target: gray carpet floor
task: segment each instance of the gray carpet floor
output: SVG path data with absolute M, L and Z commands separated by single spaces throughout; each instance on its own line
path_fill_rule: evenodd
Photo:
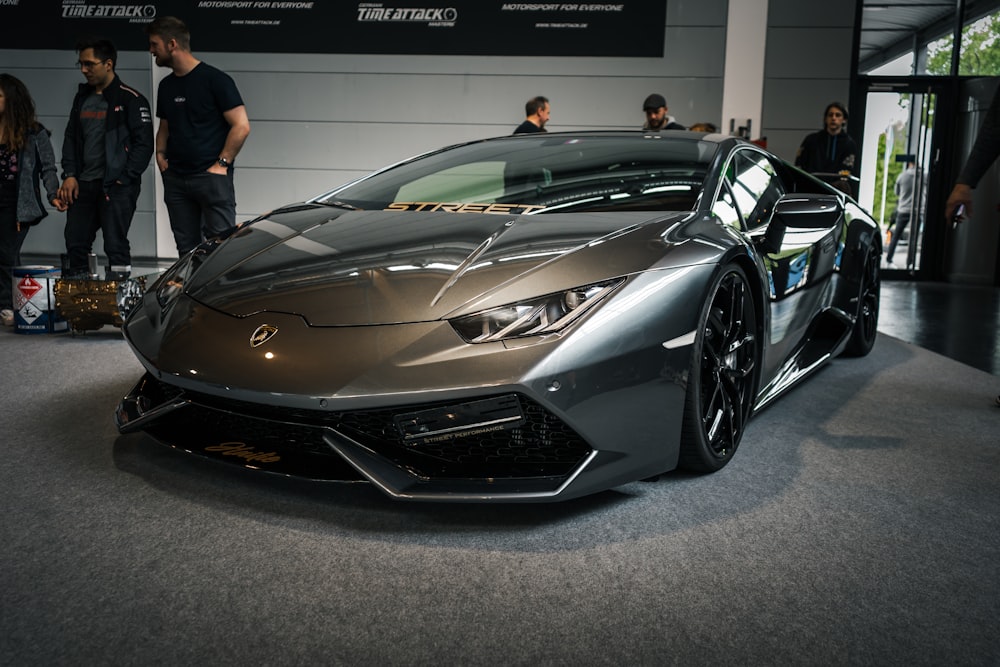
M 141 372 L 116 329 L 107 328 L 81 337 L 22 335 L 0 330 L 0 368 L 4 368 L 0 481 L 0 665 L 355 664 L 596 664 L 883 665 L 1000 664 L 1000 410 L 992 405 L 1000 379 L 884 335 L 864 360 L 839 359 L 755 418 L 733 463 L 713 476 L 672 474 L 574 502 L 539 506 L 462 506 L 394 503 L 366 485 L 318 485 L 262 476 L 179 454 L 138 435 L 118 436 L 111 410 Z

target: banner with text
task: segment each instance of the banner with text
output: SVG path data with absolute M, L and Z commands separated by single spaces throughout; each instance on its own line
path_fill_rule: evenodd
M 473 0 L 444 0 L 443 5 L 421 0 L 390 2 L 355 2 L 268 0 L 172 0 L 107 4 L 96 0 L 0 0 L 0 24 L 5 27 L 2 49 L 71 49 L 80 35 L 99 35 L 111 39 L 121 51 L 146 50 L 144 25 L 158 16 L 172 15 L 186 22 L 192 34 L 193 52 L 402 54 L 420 55 L 663 57 L 666 0 L 629 0 L 607 3 L 526 3 Z

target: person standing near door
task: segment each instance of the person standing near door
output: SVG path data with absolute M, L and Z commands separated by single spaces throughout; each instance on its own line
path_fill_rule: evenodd
M 233 79 L 222 71 L 195 58 L 190 49 L 190 34 L 186 25 L 176 17 L 160 16 L 146 26 L 150 49 L 157 65 L 173 70 L 159 83 L 156 115 L 160 119 L 156 137 L 156 161 L 163 179 L 164 197 L 178 253 L 182 255 L 199 245 L 204 238 L 225 236 L 236 228 L 236 205 L 234 179 L 235 160 L 250 132 L 250 125 L 244 103 Z
M 946 220 L 960 223 L 972 215 L 972 191 L 978 184 L 982 177 L 1000 154 L 1000 88 L 999 86 L 988 109 L 969 156 L 946 202 L 945 215 Z M 964 207 L 960 215 L 956 216 L 959 206 Z
M 972 191 L 989 168 L 1000 154 L 1000 88 L 999 86 L 985 115 L 984 122 L 980 128 L 969 156 L 945 204 L 945 220 L 959 224 L 972 215 Z M 995 404 L 1000 408 L 1000 394 L 995 399 Z
M 86 81 L 79 88 L 73 102 L 62 145 L 63 182 L 58 194 L 69 206 L 64 234 L 68 260 L 66 278 L 86 278 L 90 273 L 88 258 L 98 231 L 102 232 L 105 252 L 109 261 L 109 279 L 126 279 L 131 271 L 131 258 L 128 234 L 139 195 L 142 175 L 149 165 L 154 149 L 150 103 L 142 94 L 123 83 L 116 73 L 117 49 L 109 39 L 86 38 L 77 43 L 78 65 Z
M 839 102 L 830 102 L 824 112 L 824 128 L 805 137 L 798 150 L 794 163 L 798 167 L 809 173 L 821 175 L 828 179 L 846 173 L 857 178 L 859 169 L 858 150 L 853 138 L 846 132 L 846 126 L 849 115 L 845 106 Z M 854 186 L 847 187 L 840 179 L 830 183 L 850 194 L 856 195 Z
M 894 191 L 897 196 L 897 204 L 894 217 L 895 221 L 892 228 L 892 236 L 886 256 L 886 262 L 890 268 L 894 268 L 893 257 L 898 243 L 911 218 L 916 171 L 915 164 L 912 160 L 907 162 L 903 172 L 898 177 L 894 185 Z

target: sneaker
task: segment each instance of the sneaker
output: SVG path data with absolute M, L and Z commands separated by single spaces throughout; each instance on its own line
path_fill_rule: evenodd
M 13 310 L 9 309 L 0 310 L 0 319 L 2 322 L 3 326 L 14 326 L 14 315 Z

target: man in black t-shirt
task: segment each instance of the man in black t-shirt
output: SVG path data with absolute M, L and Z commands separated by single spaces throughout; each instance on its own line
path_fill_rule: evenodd
M 528 101 L 525 106 L 526 114 L 525 120 L 514 130 L 513 134 L 536 133 L 546 133 L 545 126 L 550 117 L 550 107 L 549 100 L 542 96 L 537 96 Z
M 234 162 L 250 131 L 246 109 L 234 81 L 222 71 L 196 59 L 190 51 L 190 34 L 185 24 L 175 17 L 165 16 L 154 20 L 146 27 L 150 51 L 158 65 L 173 71 L 159 83 L 156 114 L 160 121 L 156 136 L 156 162 L 163 178 L 164 196 L 178 252 L 182 255 L 197 246 L 203 239 L 225 235 L 236 226 L 236 207 L 233 177 Z

